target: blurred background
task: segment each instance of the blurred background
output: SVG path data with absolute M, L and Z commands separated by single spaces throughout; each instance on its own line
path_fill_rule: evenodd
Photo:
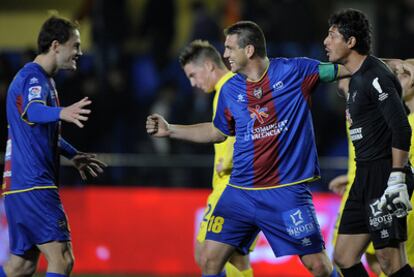
M 320 0 L 88 0 L 39 0 L 35 1 L 13 0 L 2 0 L 0 6 L 0 152 L 4 152 L 7 133 L 5 106 L 7 88 L 17 70 L 35 57 L 37 35 L 44 20 L 54 13 L 80 22 L 83 53 L 76 72 L 62 72 L 55 78 L 62 105 L 66 106 L 87 96 L 93 101 L 92 107 L 93 111 L 84 129 L 80 129 L 70 124 L 63 123 L 63 136 L 80 150 L 99 153 L 99 157 L 109 164 L 105 174 L 98 179 L 82 182 L 76 171 L 65 163 L 61 173 L 61 184 L 68 192 L 77 194 L 80 188 L 87 193 L 108 191 L 108 198 L 99 202 L 112 201 L 120 191 L 122 199 L 129 201 L 125 192 L 137 193 L 138 197 L 150 192 L 164 196 L 168 193 L 179 191 L 191 199 L 199 199 L 196 205 L 202 208 L 211 183 L 213 156 L 213 147 L 209 145 L 199 145 L 170 140 L 153 140 L 145 132 L 146 115 L 155 112 L 164 115 L 169 122 L 188 124 L 211 120 L 211 106 L 212 96 L 192 88 L 179 65 L 177 58 L 179 51 L 193 39 L 207 39 L 223 53 L 223 28 L 239 20 L 253 20 L 261 26 L 267 39 L 269 57 L 286 57 L 305 56 L 326 61 L 323 42 L 328 30 L 327 20 L 332 12 L 342 8 L 356 8 L 365 12 L 369 17 L 373 26 L 373 47 L 375 56 L 406 58 L 413 57 L 412 47 L 414 40 L 414 0 L 370 0 L 348 1 Z M 345 133 L 344 98 L 339 95 L 335 84 L 320 86 L 314 95 L 312 109 L 318 149 L 320 155 L 322 179 L 311 188 L 324 195 L 328 183 L 333 177 L 346 172 L 347 156 L 347 143 Z M 79 203 L 89 203 L 85 192 L 82 197 L 73 197 L 73 206 L 79 210 Z M 107 257 L 110 250 L 95 245 L 94 252 L 98 257 Z M 86 219 L 74 212 L 67 211 L 84 224 Z M 336 199 L 329 210 L 334 216 L 337 203 Z M 84 233 L 85 229 L 80 228 L 79 232 Z

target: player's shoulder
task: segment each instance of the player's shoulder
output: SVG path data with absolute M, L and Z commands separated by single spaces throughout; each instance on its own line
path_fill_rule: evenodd
M 311 58 L 305 57 L 298 57 L 290 58 L 280 57 L 278 58 L 271 58 L 270 61 L 269 69 L 272 70 L 289 69 L 302 67 L 306 67 L 313 64 L 320 64 L 320 61 Z
M 234 75 L 229 75 L 229 77 L 226 82 L 222 85 L 222 89 L 221 90 L 231 89 L 235 87 L 235 86 L 239 86 L 245 84 L 246 80 L 246 79 L 243 75 L 239 74 L 232 74 Z
M 25 65 L 18 73 L 19 78 L 27 83 L 27 85 L 38 85 L 42 83 L 46 80 L 45 76 L 41 70 L 40 71 L 40 66 L 32 62 L 30 62 Z
M 361 71 L 362 75 L 370 79 L 378 77 L 380 77 L 385 78 L 383 77 L 394 79 L 394 75 L 386 64 L 382 61 L 376 57 L 370 55 L 368 56 L 367 56 L 366 60 L 363 64 Z

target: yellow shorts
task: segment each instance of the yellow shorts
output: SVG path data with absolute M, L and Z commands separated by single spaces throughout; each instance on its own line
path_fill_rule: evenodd
M 216 186 L 212 191 L 208 197 L 206 207 L 204 211 L 203 219 L 202 220 L 199 229 L 197 237 L 197 241 L 201 243 L 204 242 L 206 235 L 208 223 L 211 216 L 223 192 L 226 187 L 226 185 L 222 186 Z M 249 247 L 250 252 L 253 251 L 256 245 L 259 236 L 257 236 L 253 244 Z

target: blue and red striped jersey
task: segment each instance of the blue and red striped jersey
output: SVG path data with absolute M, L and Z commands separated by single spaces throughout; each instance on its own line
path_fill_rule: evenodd
M 59 103 L 53 79 L 36 63 L 28 63 L 18 72 L 9 87 L 7 95 L 7 104 L 8 138 L 5 156 L 5 168 L 3 178 L 3 193 L 7 194 L 13 191 L 17 192 L 31 189 L 52 187 L 57 185 L 59 162 L 59 156 L 58 143 L 60 128 L 60 121 L 42 124 L 34 124 L 27 119 L 26 111 L 31 103 L 40 102 L 48 106 L 54 107 L 58 107 Z
M 309 106 L 310 95 L 319 81 L 319 61 L 306 58 L 278 58 L 271 60 L 268 68 L 262 78 L 256 82 L 250 82 L 242 74 L 237 74 L 224 84 L 213 123 L 223 133 L 228 136 L 235 136 L 233 169 L 230 181 L 230 185 L 248 189 L 260 189 L 288 185 L 310 181 L 318 178 L 320 174 L 311 113 Z

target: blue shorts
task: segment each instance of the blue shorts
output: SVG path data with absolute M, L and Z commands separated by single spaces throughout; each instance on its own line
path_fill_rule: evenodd
M 247 248 L 256 237 L 259 231 L 263 232 L 277 257 L 288 255 L 304 255 L 322 252 L 325 247 L 313 205 L 312 196 L 307 184 L 298 184 L 279 188 L 259 190 L 244 190 L 227 185 L 209 221 L 206 239 L 221 242 L 235 247 L 247 253 Z
M 6 195 L 4 200 L 7 219 L 9 228 L 10 248 L 12 254 L 21 256 L 36 245 L 54 241 L 71 241 L 66 215 L 63 209 L 57 189 L 40 189 L 30 191 L 11 194 Z

